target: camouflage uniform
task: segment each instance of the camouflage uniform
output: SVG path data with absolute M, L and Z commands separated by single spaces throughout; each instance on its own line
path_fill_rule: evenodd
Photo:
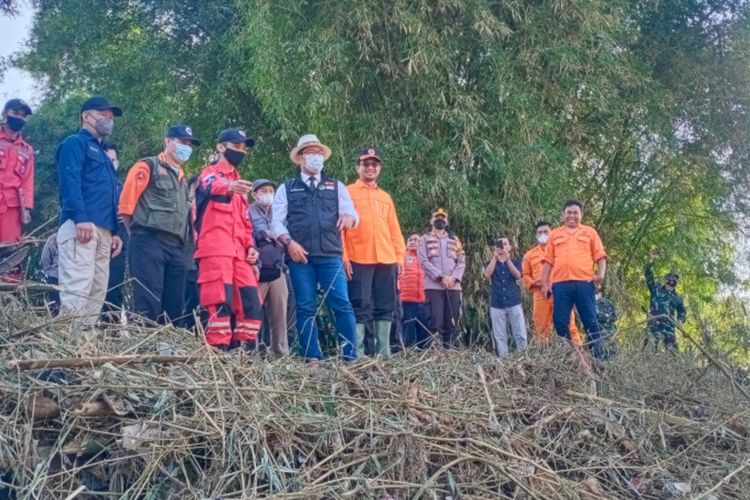
M 654 276 L 652 263 L 648 262 L 645 269 L 645 277 L 650 293 L 650 317 L 667 316 L 683 323 L 687 314 L 682 297 L 674 290 L 670 291 L 663 285 L 656 282 Z M 660 339 L 664 342 L 665 347 L 677 350 L 677 345 L 674 324 L 665 318 L 649 320 L 647 342 L 651 342 L 657 345 Z M 672 272 L 668 276 L 676 277 Z
M 617 312 L 616 307 L 612 301 L 603 297 L 596 300 L 597 319 L 601 327 L 602 337 L 604 341 L 604 346 L 609 356 L 614 355 L 616 349 L 615 336 L 616 332 Z

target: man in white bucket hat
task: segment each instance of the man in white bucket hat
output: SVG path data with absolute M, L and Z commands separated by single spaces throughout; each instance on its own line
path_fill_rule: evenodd
M 324 164 L 331 154 L 330 148 L 319 141 L 315 135 L 308 134 L 301 137 L 290 153 L 290 159 L 300 167 L 300 174 L 279 185 L 272 208 L 272 232 L 286 249 L 288 266 L 296 300 L 296 316 L 302 355 L 308 362 L 322 358 L 316 322 L 318 283 L 321 288 L 327 303 L 335 315 L 337 332 L 341 343 L 344 361 L 357 360 L 355 318 L 348 294 L 346 277 L 343 266 L 343 249 L 341 231 L 353 228 L 358 224 L 359 218 L 346 187 L 324 171 Z

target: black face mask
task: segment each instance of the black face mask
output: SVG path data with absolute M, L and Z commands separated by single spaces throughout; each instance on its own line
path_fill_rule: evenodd
M 447 221 L 444 219 L 436 219 L 432 224 L 435 229 L 441 230 L 446 228 L 447 226 Z
M 227 161 L 236 168 L 244 159 L 247 153 L 241 151 L 237 151 L 232 149 L 227 148 L 223 154 Z
M 26 123 L 26 120 L 13 116 L 6 116 L 6 122 L 11 131 L 18 132 L 23 129 Z

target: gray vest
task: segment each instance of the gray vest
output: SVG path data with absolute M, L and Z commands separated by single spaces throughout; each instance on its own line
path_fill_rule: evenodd
M 147 187 L 137 203 L 133 217 L 133 227 L 159 231 L 178 238 L 183 245 L 187 241 L 188 221 L 190 204 L 187 181 L 179 178 L 172 168 L 159 162 L 158 157 L 149 157 L 142 160 L 148 164 L 150 169 L 150 179 Z

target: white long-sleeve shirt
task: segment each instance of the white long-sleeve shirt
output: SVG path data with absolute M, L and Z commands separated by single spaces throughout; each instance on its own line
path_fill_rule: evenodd
M 273 233 L 277 238 L 289 233 L 287 227 L 288 201 L 286 191 L 285 183 L 282 183 L 277 190 L 272 207 L 272 218 L 271 229 Z M 337 181 L 337 191 L 339 216 L 349 215 L 355 218 L 355 228 L 359 223 L 359 216 L 354 206 L 354 204 L 346 187 L 343 183 Z M 321 178 L 321 174 L 312 176 L 300 173 L 302 181 L 307 185 L 311 177 L 315 177 L 315 186 L 319 185 Z

